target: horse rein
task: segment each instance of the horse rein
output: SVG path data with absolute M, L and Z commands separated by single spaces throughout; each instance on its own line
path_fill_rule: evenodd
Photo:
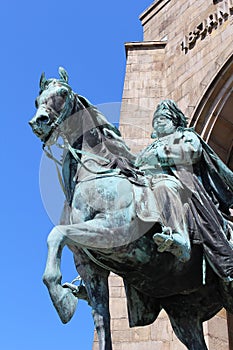
M 58 165 L 62 166 L 62 163 L 57 160 L 53 155 L 50 147 L 45 144 L 51 136 L 55 129 L 59 128 L 60 124 L 64 121 L 67 113 L 68 101 L 72 101 L 72 108 L 74 107 L 75 95 L 69 85 L 63 82 L 59 83 L 63 85 L 68 89 L 69 93 L 67 96 L 65 105 L 59 115 L 55 110 L 52 110 L 52 113 L 56 116 L 56 120 L 51 123 L 51 130 L 44 143 L 42 147 L 47 156 L 54 161 Z M 79 150 L 72 147 L 68 141 L 67 137 L 64 133 L 60 131 L 60 135 L 64 141 L 64 145 L 56 144 L 59 148 L 68 149 L 76 161 L 89 172 L 96 175 L 101 174 L 107 174 L 115 171 L 111 169 L 100 171 L 94 171 L 90 169 L 83 163 L 78 155 L 79 154 L 87 155 L 93 158 L 93 157 L 99 160 L 103 161 L 107 164 L 111 163 L 107 158 L 85 151 Z M 79 101 L 82 108 L 85 109 L 85 107 L 81 101 Z M 44 148 L 48 147 L 48 151 Z

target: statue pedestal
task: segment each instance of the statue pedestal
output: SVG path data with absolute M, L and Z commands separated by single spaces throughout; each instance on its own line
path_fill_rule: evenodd
M 169 319 L 164 311 L 161 312 L 158 318 L 152 325 L 144 327 L 129 328 L 128 324 L 126 300 L 125 296 L 123 283 L 121 278 L 113 274 L 112 273 L 109 279 L 110 291 L 110 303 L 111 323 L 113 347 L 114 350 L 186 350 L 186 347 L 178 340 L 171 327 Z M 226 313 L 224 309 L 213 318 L 207 322 L 204 323 L 204 333 L 207 346 L 209 350 L 229 350 L 227 323 Z M 94 338 L 93 350 L 99 350 L 96 332 Z

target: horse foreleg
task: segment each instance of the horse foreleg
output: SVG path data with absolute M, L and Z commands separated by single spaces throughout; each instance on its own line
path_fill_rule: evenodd
M 63 323 L 67 323 L 72 317 L 75 311 L 78 299 L 73 295 L 72 291 L 68 288 L 62 288 L 61 281 L 62 277 L 60 268 L 62 251 L 66 243 L 66 237 L 63 232 L 59 229 L 59 225 L 58 227 L 54 227 L 48 237 L 47 243 L 48 247 L 48 253 L 46 266 L 45 271 L 43 277 L 43 281 L 47 287 L 52 301 L 55 308 L 60 318 Z
M 112 350 L 112 346 L 111 337 L 110 333 L 108 336 L 108 329 L 110 329 L 110 319 L 107 315 L 102 315 L 101 309 L 97 311 L 96 309 L 92 311 L 93 319 L 94 319 L 95 327 L 97 332 L 99 345 L 99 350 Z
M 110 325 L 109 299 L 108 280 L 106 275 L 106 271 L 101 273 L 101 270 L 100 273 L 94 275 L 92 279 L 85 283 L 89 298 L 92 309 L 92 313 L 98 337 L 99 345 L 99 350 L 112 350 L 111 334 Z

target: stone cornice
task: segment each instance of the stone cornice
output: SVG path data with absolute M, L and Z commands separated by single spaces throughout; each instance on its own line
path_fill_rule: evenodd
M 140 20 L 142 24 L 142 26 L 161 10 L 165 5 L 171 1 L 172 0 L 157 0 L 153 2 L 152 5 L 147 8 L 139 17 Z
M 131 49 L 164 49 L 167 43 L 167 41 L 144 41 L 140 42 L 126 42 L 125 45 L 126 56 L 127 56 L 128 50 Z

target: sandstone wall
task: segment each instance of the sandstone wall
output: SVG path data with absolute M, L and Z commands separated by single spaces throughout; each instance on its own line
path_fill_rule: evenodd
M 215 2 L 211 0 L 157 0 L 140 16 L 144 32 L 144 43 L 126 43 L 127 59 L 121 120 L 122 124 L 132 120 L 132 115 L 130 111 L 130 105 L 136 105 L 143 109 L 148 108 L 152 112 L 144 113 L 140 123 L 137 119 L 136 124 L 141 123 L 144 127 L 150 126 L 153 111 L 160 99 L 169 98 L 175 100 L 186 115 L 191 118 L 197 105 L 216 74 L 232 54 L 233 40 L 233 0 Z M 205 25 L 207 29 L 206 34 L 198 34 L 203 37 L 197 38 L 197 34 L 201 25 Z M 134 138 L 129 132 L 125 135 L 127 139 Z

